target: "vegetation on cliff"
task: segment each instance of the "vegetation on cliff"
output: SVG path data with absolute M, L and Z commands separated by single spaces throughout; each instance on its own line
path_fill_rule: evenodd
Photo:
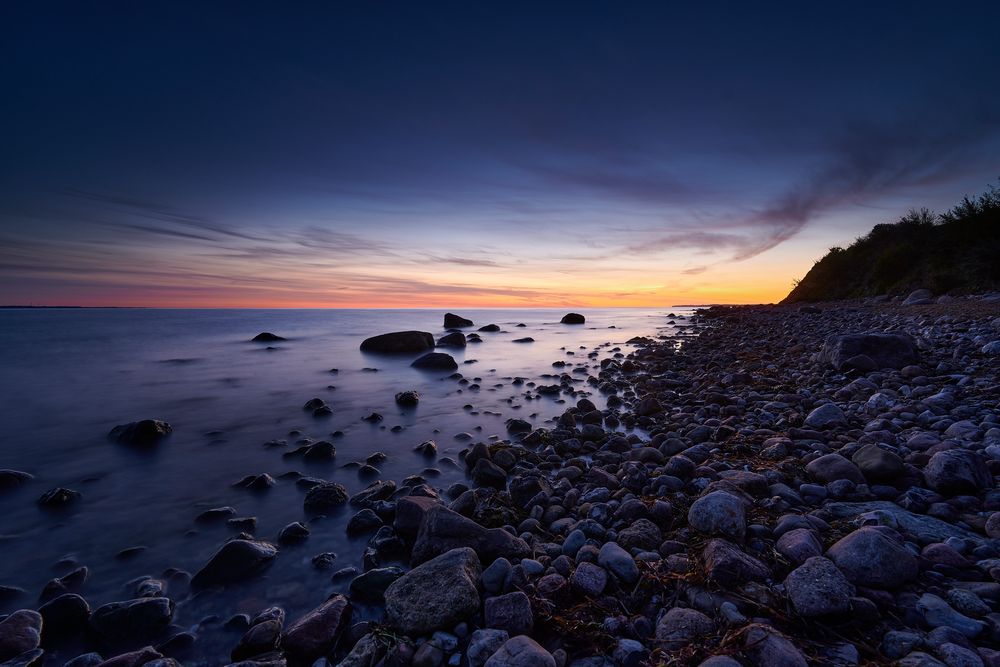
M 976 197 L 965 197 L 957 206 L 942 214 L 935 214 L 927 209 L 913 210 L 893 224 L 878 224 L 866 235 L 857 239 L 848 248 L 832 247 L 794 287 L 783 303 L 821 301 L 889 294 L 903 294 L 918 288 L 930 289 L 936 294 L 982 292 L 1000 288 L 1000 188 L 991 185 L 988 191 Z

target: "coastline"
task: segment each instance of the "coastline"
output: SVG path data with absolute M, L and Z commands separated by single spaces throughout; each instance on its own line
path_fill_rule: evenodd
M 990 609 L 1000 598 L 1000 499 L 993 476 L 1000 472 L 1000 348 L 1000 304 L 961 298 L 950 303 L 914 306 L 865 302 L 778 306 L 712 306 L 696 313 L 695 326 L 663 340 L 645 339 L 635 352 L 608 357 L 581 388 L 567 372 L 528 391 L 557 393 L 567 404 L 559 421 L 536 428 L 524 420 L 508 419 L 506 441 L 474 441 L 458 455 L 470 479 L 442 490 L 418 473 L 400 480 L 379 480 L 353 496 L 336 482 L 309 486 L 315 513 L 348 513 L 348 530 L 371 536 L 348 595 L 334 595 L 304 617 L 285 619 L 281 609 L 230 619 L 233 665 L 344 665 L 622 667 L 650 664 L 791 665 L 932 660 L 955 656 L 996 664 L 1000 624 Z M 80 604 L 69 582 L 39 619 L 18 611 L 0 625 L 67 631 L 81 622 L 99 636 L 104 658 L 127 646 L 134 652 L 112 664 L 210 664 L 197 656 L 197 630 L 170 629 L 170 617 L 191 593 L 156 589 L 114 610 L 110 620 L 64 613 Z M 195 573 L 193 595 L 207 596 L 233 572 L 256 577 L 295 531 L 275 541 L 238 534 L 220 548 L 224 575 Z M 848 356 L 839 353 L 831 336 L 878 331 L 897 337 Z M 351 607 L 384 606 L 385 622 L 351 622 Z M 604 411 L 573 393 L 584 387 L 608 398 Z M 108 629 L 121 622 L 132 628 L 128 643 Z

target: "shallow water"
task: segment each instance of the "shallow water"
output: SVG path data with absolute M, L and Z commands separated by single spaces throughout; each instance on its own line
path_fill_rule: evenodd
M 357 347 L 364 338 L 389 331 L 416 329 L 444 335 L 440 310 L 0 310 L 0 467 L 29 471 L 36 478 L 21 489 L 0 495 L 0 584 L 25 588 L 28 594 L 2 604 L 0 611 L 33 606 L 44 582 L 82 563 L 92 570 L 83 594 L 93 606 L 130 597 L 124 583 L 143 574 L 159 577 L 169 566 L 195 572 L 233 531 L 224 526 L 196 527 L 192 519 L 204 509 L 231 504 L 241 517 L 257 517 L 256 536 L 271 540 L 290 521 L 306 521 L 302 508 L 303 493 L 290 478 L 259 494 L 231 487 L 247 474 L 297 472 L 343 483 L 352 493 L 368 485 L 349 464 L 379 450 L 389 457 L 379 467 L 382 478 L 396 480 L 434 466 L 441 472 L 427 481 L 441 489 L 466 478 L 463 470 L 420 457 L 412 448 L 428 438 L 438 442 L 440 457 L 455 458 L 466 444 L 453 436 L 466 431 L 479 440 L 507 437 L 503 421 L 516 416 L 540 426 L 567 407 L 556 399 L 526 400 L 526 387 L 511 384 L 513 376 L 549 384 L 542 374 L 568 372 L 578 363 L 592 368 L 633 336 L 672 333 L 666 313 L 690 314 L 691 309 L 585 309 L 586 326 L 560 325 L 561 310 L 472 310 L 459 313 L 479 325 L 497 323 L 503 332 L 481 334 L 485 342 L 447 351 L 457 358 L 462 375 L 481 386 L 478 391 L 449 378 L 450 373 L 419 371 L 408 366 L 417 355 L 389 357 L 361 353 Z M 283 547 L 274 565 L 259 579 L 195 598 L 167 590 L 178 603 L 175 623 L 191 630 L 208 614 L 252 613 L 272 604 L 284 605 L 291 620 L 335 591 L 346 591 L 349 580 L 336 584 L 309 563 L 315 553 L 337 552 L 337 567 L 360 566 L 366 537 L 348 539 L 343 528 L 351 512 L 310 524 L 311 536 L 299 546 Z M 160 418 L 173 424 L 173 435 L 152 450 L 135 450 L 106 439 L 113 425 L 145 418 Z M 335 462 L 315 464 L 282 457 L 284 449 L 263 447 L 268 440 L 287 439 L 290 450 L 299 437 L 332 440 L 338 449 Z M 239 637 L 202 623 L 193 664 L 219 664 Z M 44 491 L 59 486 L 77 489 L 84 497 L 67 511 L 44 511 L 34 502 Z M 301 408 L 314 395 L 328 401 L 335 415 L 318 420 Z M 393 402 L 396 391 L 416 389 L 422 398 L 417 408 L 401 409 Z M 248 342 L 264 330 L 290 339 L 273 345 Z M 148 548 L 127 561 L 114 558 L 121 549 L 142 545 Z M 361 419 L 375 410 L 386 417 L 379 425 Z M 533 336 L 535 343 L 514 345 L 513 338 Z M 75 655 L 69 646 L 58 657 L 63 660 Z M 552 368 L 554 361 L 568 361 L 566 368 Z

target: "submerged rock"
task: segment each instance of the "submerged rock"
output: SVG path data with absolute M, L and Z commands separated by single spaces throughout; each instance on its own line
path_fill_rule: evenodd
M 115 426 L 108 434 L 110 438 L 122 444 L 137 445 L 143 446 L 156 444 L 172 432 L 172 426 L 168 423 L 160 420 L 147 419 Z
M 401 331 L 383 334 L 365 339 L 361 344 L 360 348 L 362 351 L 389 354 L 402 354 L 422 352 L 434 347 L 434 339 L 432 333 L 419 331 Z
M 262 541 L 243 539 L 235 539 L 225 543 L 193 577 L 191 583 L 194 588 L 203 588 L 234 583 L 248 578 L 258 573 L 271 564 L 277 554 L 277 548 L 272 544 Z
M 270 332 L 262 332 L 255 336 L 250 340 L 253 342 L 278 342 L 287 340 L 286 338 L 282 337 Z
M 446 353 L 432 352 L 424 355 L 413 362 L 411 366 L 415 368 L 446 371 L 451 370 L 457 370 L 458 364 L 452 356 Z

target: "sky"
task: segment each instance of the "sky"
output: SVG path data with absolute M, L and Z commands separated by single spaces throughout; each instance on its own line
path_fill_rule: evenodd
M 877 2 L 377 2 L 56 2 L 17 0 L 0 4 L 0 304 L 196 307 L 478 307 L 641 306 L 778 301 L 824 252 L 918 206 L 942 211 L 1000 178 L 1000 40 L 996 39 L 1000 2 Z

